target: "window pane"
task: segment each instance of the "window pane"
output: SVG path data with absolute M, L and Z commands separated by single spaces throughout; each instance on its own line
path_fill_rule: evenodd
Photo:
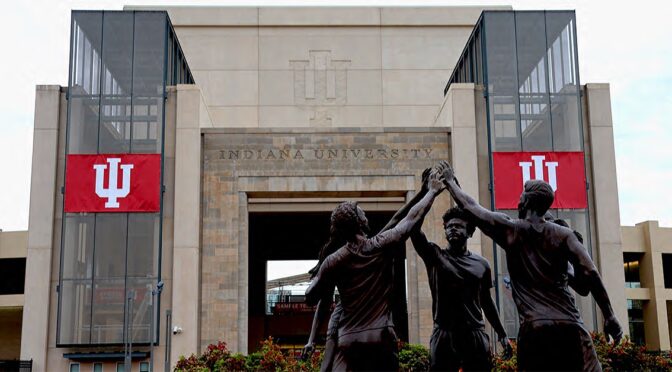
M 518 77 L 519 91 L 522 93 L 547 93 L 546 80 L 546 51 L 545 20 L 543 12 L 521 12 L 515 14 L 516 31 L 515 29 L 518 66 Z
M 546 12 L 546 30 L 549 65 L 549 79 L 550 91 L 554 93 L 577 93 L 577 81 L 575 61 L 575 46 L 574 23 L 574 16 L 573 12 Z
M 163 103 L 163 98 L 159 97 L 133 97 L 133 124 L 131 153 L 161 153 L 162 129 Z
M 80 371 L 80 367 L 79 363 L 71 363 L 70 366 L 69 371 L 72 372 L 78 372 Z
M 149 372 L 149 363 L 145 362 L 141 362 L 140 365 L 140 372 Z
M 132 320 L 132 328 L 133 342 L 141 342 L 148 343 L 150 340 L 149 336 L 150 332 L 150 328 L 152 305 L 152 300 L 151 296 L 152 286 L 156 284 L 156 279 L 150 278 L 129 278 L 127 284 L 127 290 L 133 290 L 134 294 L 132 306 L 132 313 L 129 315 Z
M 514 14 L 510 12 L 485 13 L 485 27 L 488 89 L 489 94 L 491 134 L 493 134 L 492 143 L 493 151 L 522 151 L 521 136 L 518 119 L 518 83 L 516 63 L 516 48 Z
M 123 278 L 125 274 L 126 240 L 127 230 L 127 214 L 123 213 L 101 213 L 96 216 L 95 239 L 95 280 L 109 278 Z
M 103 367 L 102 363 L 94 363 L 93 368 L 93 372 L 103 372 Z
M 26 257 L 20 258 L 0 258 L 0 273 L 2 273 L 3 277 L 0 281 L 0 296 L 5 295 L 24 294 L 26 265 Z
M 518 69 L 518 88 L 520 103 L 520 120 L 524 151 L 533 151 L 552 150 L 552 141 L 550 115 L 550 100 L 548 95 L 547 82 L 545 19 L 543 12 L 524 12 L 515 14 Z
M 65 279 L 90 279 L 92 274 L 94 233 L 94 214 L 67 214 L 65 220 L 65 230 L 63 240 L 63 254 L 62 277 Z
M 92 154 L 97 152 L 98 142 L 99 110 L 99 100 L 96 98 L 78 98 L 70 97 L 70 113 L 68 135 L 68 153 L 73 154 Z
M 103 99 L 101 107 L 100 140 L 99 152 L 106 154 L 128 153 L 129 151 L 131 132 L 130 133 L 131 111 L 131 97 L 108 97 Z
M 60 320 L 59 324 L 60 328 L 60 344 L 72 344 L 89 343 L 90 339 L 91 311 L 91 284 L 90 280 L 63 280 L 60 289 L 61 303 Z
M 551 95 L 551 115 L 553 126 L 553 146 L 555 151 L 582 151 L 583 145 L 581 138 L 581 126 L 579 122 L 580 109 L 579 104 L 579 99 L 578 95 Z
M 586 249 L 591 257 L 593 256 L 590 236 L 588 218 L 588 214 L 586 210 L 558 210 L 558 218 L 565 220 L 573 230 L 575 230 L 580 233 L 583 239 L 583 244 Z
M 155 95 L 163 96 L 164 58 L 164 46 L 165 42 L 164 37 L 166 29 L 166 18 L 164 13 L 141 13 L 139 12 L 135 14 L 135 39 L 133 73 L 133 91 L 135 95 Z
M 94 284 L 93 311 L 91 343 L 123 343 L 124 319 L 125 290 L 124 279 L 119 279 L 95 279 Z
M 521 93 L 520 98 L 520 117 L 523 151 L 535 151 L 552 150 L 552 139 L 548 101 L 548 95 L 525 95 Z
M 133 12 L 105 12 L 103 20 L 103 67 L 104 71 L 103 84 L 103 95 L 130 95 L 131 89 L 132 56 L 133 50 Z
M 117 363 L 116 367 L 116 371 L 119 372 L 125 372 L 125 368 L 124 363 Z
M 516 46 L 514 22 L 514 15 L 510 12 L 493 12 L 491 13 L 486 13 L 484 22 L 485 26 L 487 59 L 488 85 L 489 94 L 509 96 L 518 91 L 518 85 L 516 63 Z
M 102 13 L 84 12 L 78 12 L 73 15 L 73 25 L 71 45 L 72 49 L 71 61 L 72 71 L 70 86 L 70 95 L 90 95 L 99 94 L 101 36 L 101 31 Z
M 128 267 L 127 276 L 131 277 L 148 278 L 156 278 L 158 273 L 156 269 L 158 256 L 159 234 L 159 214 L 154 214 L 134 213 L 129 215 L 128 246 Z

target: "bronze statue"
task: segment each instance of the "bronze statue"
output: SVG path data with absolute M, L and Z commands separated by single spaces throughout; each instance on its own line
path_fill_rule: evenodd
M 485 333 L 485 326 L 482 314 L 483 312 L 498 335 L 498 339 L 507 352 L 511 353 L 511 347 L 490 292 L 493 285 L 490 266 L 487 260 L 467 249 L 467 240 L 474 234 L 475 226 L 469 222 L 464 211 L 456 207 L 448 210 L 442 218 L 449 247 L 444 249 L 429 241 L 420 229 L 421 221 L 411 236 L 414 247 L 426 266 L 431 290 L 434 327 L 430 341 L 431 371 L 488 371 L 492 369 L 490 344 L 489 336 Z
M 621 327 L 615 316 L 605 287 L 592 261 L 572 230 L 546 221 L 544 217 L 554 200 L 554 193 L 550 185 L 540 180 L 526 181 L 518 208 L 519 219 L 511 219 L 506 215 L 488 210 L 479 205 L 458 186 L 451 166 L 446 162 L 442 162 L 440 168 L 448 190 L 458 206 L 462 208 L 480 229 L 505 250 L 507 263 L 511 277 L 513 296 L 520 318 L 520 328 L 518 338 L 518 366 L 520 370 L 568 370 L 601 371 L 601 366 L 596 355 L 590 336 L 583 326 L 583 322 L 568 287 L 568 262 L 572 264 L 577 275 L 593 295 L 604 316 L 604 331 L 618 342 L 623 334 Z
M 434 199 L 444 188 L 438 172 L 432 172 L 429 176 L 427 193 L 395 227 L 382 232 L 371 238 L 367 238 L 368 222 L 362 209 L 354 202 L 346 202 L 339 205 L 331 215 L 332 235 L 342 238 L 346 244 L 324 259 L 314 279 L 305 294 L 308 304 L 313 305 L 323 300 L 327 302 L 331 301 L 335 286 L 339 291 L 342 309 L 338 323 L 338 339 L 333 364 L 333 371 L 394 371 L 398 370 L 397 343 L 391 311 L 393 247 L 406 240 L 414 227 L 429 210 Z

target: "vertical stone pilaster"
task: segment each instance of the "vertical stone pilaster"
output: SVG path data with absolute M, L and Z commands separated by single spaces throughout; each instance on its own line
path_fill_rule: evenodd
M 475 86 L 471 82 L 461 84 L 452 84 L 447 94 L 444 106 L 447 117 L 443 124 L 451 127 L 451 163 L 462 188 L 480 204 L 477 143 L 476 120 Z M 468 249 L 482 256 L 481 234 L 477 232 L 468 242 Z
M 601 274 L 612 303 L 615 313 L 624 329 L 625 334 L 629 333 L 626 301 L 624 289 L 625 285 L 624 273 L 622 269 L 615 270 L 614 268 L 621 268 L 623 263 L 623 256 L 621 244 L 620 219 L 613 130 L 609 84 L 586 84 L 585 89 L 587 106 L 588 132 L 590 148 L 590 166 L 593 182 L 590 190 L 593 194 L 595 207 L 593 211 L 596 217 L 595 222 L 597 257 L 596 264 Z
M 175 157 L 174 239 L 173 263 L 172 324 L 182 328 L 182 333 L 172 337 L 170 364 L 174 365 L 180 355 L 187 355 L 199 351 L 200 331 L 200 251 L 201 163 L 201 137 L 199 125 L 200 105 L 200 91 L 198 87 L 189 85 L 177 85 Z
M 27 259 L 22 329 L 21 352 L 21 360 L 33 360 L 33 368 L 37 371 L 47 370 L 47 359 L 50 302 L 50 298 L 54 289 L 50 284 L 52 261 L 55 207 L 57 190 L 56 179 L 58 152 L 60 101 L 60 87 L 53 85 L 36 87 L 33 147 L 30 199 Z

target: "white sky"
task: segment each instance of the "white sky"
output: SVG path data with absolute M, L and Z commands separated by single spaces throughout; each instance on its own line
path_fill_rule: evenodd
M 0 16 L 0 65 L 3 87 L 0 91 L 0 229 L 7 231 L 28 229 L 28 216 L 35 84 L 67 84 L 70 9 L 120 9 L 126 4 L 195 5 L 387 5 L 511 5 L 516 9 L 576 9 L 581 82 L 609 82 L 611 87 L 621 219 L 622 225 L 631 225 L 646 220 L 659 220 L 662 226 L 672 226 L 672 197 L 665 194 L 672 191 L 672 128 L 669 123 L 672 112 L 672 22 L 668 19 L 672 11 L 672 3 L 664 1 L 608 1 L 604 0 L 564 1 L 435 1 L 428 0 L 404 1 L 281 1 L 94 1 L 35 0 L 6 2 Z

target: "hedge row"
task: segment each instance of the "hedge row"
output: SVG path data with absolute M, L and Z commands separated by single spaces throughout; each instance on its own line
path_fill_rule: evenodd
M 247 356 L 239 353 L 230 353 L 224 342 L 209 345 L 202 354 L 185 357 L 181 357 L 175 368 L 175 372 L 222 372 L 226 371 L 247 372 L 264 372 L 268 371 L 279 372 L 319 372 L 322 356 L 319 352 L 315 352 L 309 360 L 301 360 L 285 354 L 278 345 L 270 338 L 263 342 L 258 351 Z M 603 334 L 592 333 L 593 341 L 600 361 L 605 372 L 614 371 L 672 371 L 672 356 L 670 352 L 656 353 L 648 353 L 643 346 L 634 345 L 627 337 L 618 344 L 609 343 Z M 422 345 L 399 343 L 399 354 L 400 372 L 414 372 L 427 371 L 429 367 L 430 357 L 428 349 Z M 517 371 L 514 342 L 514 356 L 508 359 L 501 355 L 495 355 L 493 360 L 495 366 L 494 371 L 510 372 Z

